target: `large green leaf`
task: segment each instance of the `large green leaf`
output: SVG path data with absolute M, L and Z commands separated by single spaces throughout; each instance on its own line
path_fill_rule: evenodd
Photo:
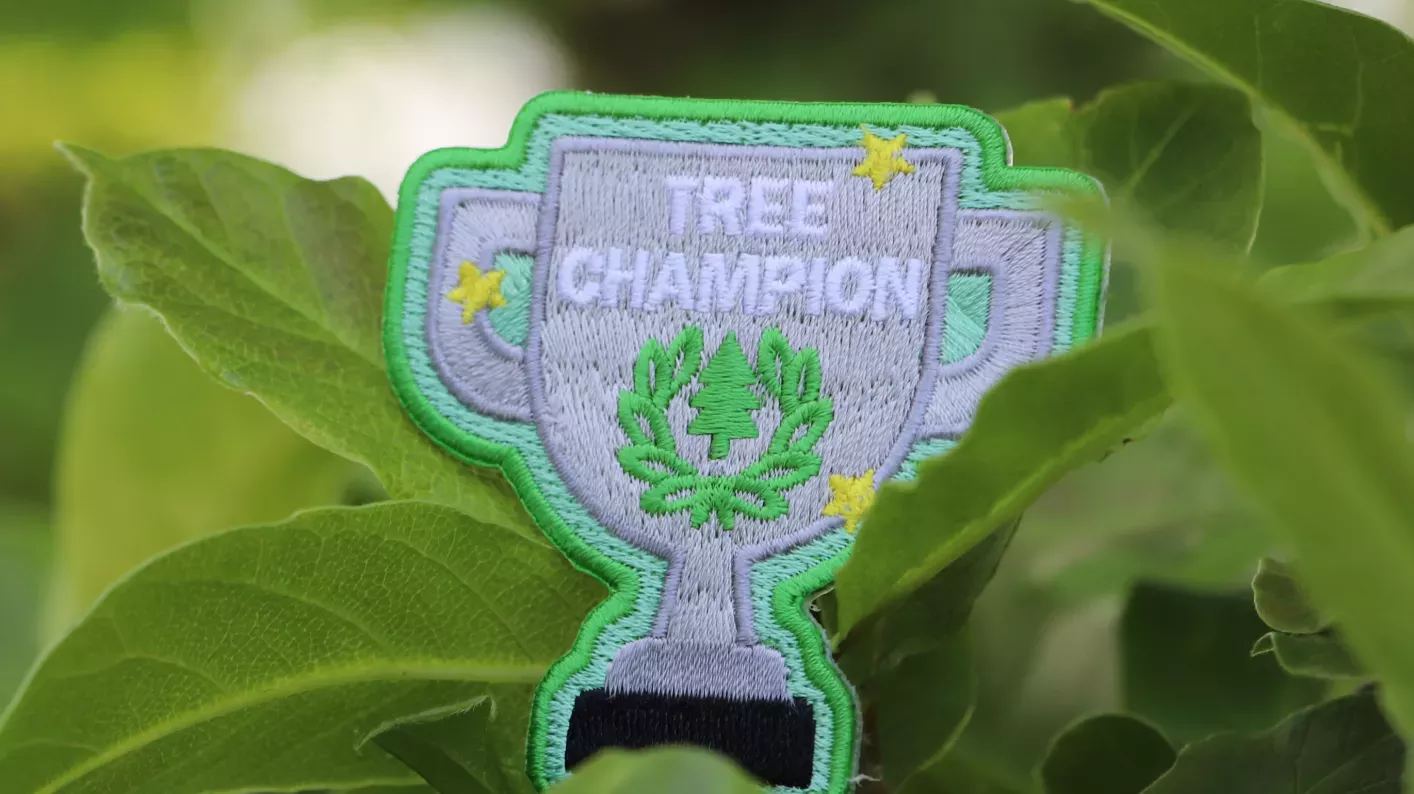
M 1253 736 L 1217 735 L 1184 748 L 1171 770 L 1146 790 L 1144 794 L 1273 794 L 1399 794 L 1405 748 L 1386 722 L 1370 691 L 1316 705 L 1294 715 L 1268 731 Z
M 39 634 L 38 619 L 45 584 L 49 578 L 51 541 L 43 512 L 37 508 L 0 504 L 0 705 L 8 702 L 39 652 Z
M 1113 199 L 1143 211 L 1160 227 L 1171 232 L 1198 236 L 1237 250 L 1247 250 L 1255 235 L 1262 204 L 1263 154 L 1261 136 L 1251 118 L 1251 107 L 1243 93 L 1223 86 L 1169 81 L 1130 84 L 1104 92 L 1077 114 L 1074 123 L 1079 167 L 1099 179 Z
M 1206 593 L 1140 583 L 1133 589 L 1120 624 L 1124 708 L 1155 723 L 1180 745 L 1219 731 L 1252 731 L 1267 728 L 1289 713 L 1320 699 L 1325 687 L 1317 681 L 1290 677 L 1270 657 L 1250 655 L 1253 644 L 1266 630 L 1246 592 Z
M 945 455 L 922 464 L 916 482 L 885 484 L 859 534 L 854 552 L 836 577 L 840 636 L 918 589 L 1001 525 L 1015 518 L 1044 490 L 1072 468 L 1101 456 L 1137 427 L 1161 413 L 1169 403 L 1145 327 L 1120 328 L 1075 352 L 1010 373 L 982 399 L 973 426 L 957 447 Z
M 1414 226 L 1410 226 L 1360 249 L 1338 254 L 1316 263 L 1284 266 L 1268 272 L 1261 278 L 1261 285 L 1270 295 L 1295 303 L 1322 303 L 1343 314 L 1361 315 L 1408 308 L 1414 301 Z
M 78 626 L 44 658 L 0 725 L 0 777 L 7 789 L 35 794 L 123 791 L 127 794 L 182 794 L 215 791 L 287 791 L 410 782 L 410 771 L 365 741 L 404 716 L 506 691 L 522 694 L 566 648 L 598 593 L 584 579 L 562 577 L 555 550 L 451 509 L 420 502 L 390 502 L 372 506 L 305 512 L 283 523 L 238 529 L 194 542 L 150 563 L 116 585 Z
M 730 761 L 706 751 L 683 748 L 670 748 L 638 752 L 612 750 L 603 752 L 576 770 L 570 778 L 550 789 L 555 794 L 734 794 L 760 794 L 761 789 Z
M 1295 552 L 1295 566 L 1320 607 L 1340 629 L 1362 662 L 1382 681 L 1385 701 L 1397 726 L 1414 736 L 1414 638 L 1395 604 L 1414 603 L 1414 492 L 1414 451 L 1409 442 L 1411 406 L 1375 360 L 1316 315 L 1275 304 L 1221 263 L 1160 255 L 1151 269 L 1166 366 L 1174 389 L 1188 405 L 1225 466 L 1270 518 Z
M 1314 0 L 1086 0 L 1094 6 L 1249 94 L 1281 115 L 1304 136 L 1324 166 L 1327 177 L 1368 226 L 1380 232 L 1414 223 L 1414 193 L 1407 188 L 1414 179 L 1414 155 L 1407 146 L 1409 128 L 1414 125 L 1414 45 L 1407 36 L 1382 22 Z
M 54 518 L 59 550 L 50 614 L 51 629 L 65 629 L 116 579 L 154 555 L 192 539 L 230 526 L 278 520 L 301 508 L 336 503 L 354 472 L 354 465 L 302 439 L 251 398 L 217 385 L 178 347 L 155 318 L 140 310 L 115 310 L 97 327 L 71 393 L 61 445 Z
M 1045 794 L 1139 794 L 1173 765 L 1177 754 L 1162 733 L 1148 723 L 1123 714 L 1104 714 L 1085 719 L 1067 728 L 1054 742 L 1039 771 Z
M 72 147 L 67 153 L 89 177 L 83 229 L 97 256 L 100 279 L 115 298 L 152 307 L 201 366 L 229 387 L 254 394 L 281 419 L 317 444 L 369 466 L 394 496 L 430 499 L 460 508 L 480 518 L 539 538 L 504 480 L 456 461 L 416 429 L 400 407 L 386 378 L 380 342 L 380 322 L 392 217 L 387 204 L 370 184 L 353 178 L 314 182 L 267 163 L 218 150 L 173 150 L 115 159 Z

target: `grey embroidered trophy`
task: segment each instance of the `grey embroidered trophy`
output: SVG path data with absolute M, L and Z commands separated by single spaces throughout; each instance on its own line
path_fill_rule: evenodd
M 857 708 L 804 604 L 842 564 L 875 490 L 889 479 L 911 479 L 920 459 L 944 452 L 967 427 L 980 396 L 1009 369 L 1060 350 L 1095 331 L 1104 247 L 1037 207 L 1037 191 L 1095 192 L 1093 183 L 1068 171 L 1009 169 L 1000 130 L 980 113 L 953 107 L 792 105 L 549 95 L 529 105 L 507 150 L 448 150 L 427 155 L 410 173 L 402 195 L 389 298 L 388 347 L 397 391 L 418 423 L 467 461 L 502 468 L 541 527 L 576 563 L 611 585 L 614 595 L 591 613 L 575 646 L 548 673 L 535 698 L 528 747 L 528 772 L 543 788 L 601 748 L 693 743 L 729 754 L 760 779 L 783 790 L 844 792 L 856 764 Z

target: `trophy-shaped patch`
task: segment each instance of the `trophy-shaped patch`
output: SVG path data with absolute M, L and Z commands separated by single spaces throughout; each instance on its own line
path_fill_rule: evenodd
M 551 94 L 526 106 L 504 150 L 437 150 L 418 161 L 402 186 L 389 292 L 386 347 L 399 397 L 423 429 L 470 463 L 501 467 L 544 532 L 578 565 L 604 580 L 614 594 L 589 615 L 573 648 L 553 666 L 537 691 L 529 737 L 529 774 L 544 788 L 602 748 L 696 743 L 729 755 L 761 780 L 783 791 L 844 792 L 855 769 L 858 729 L 856 700 L 804 606 L 843 562 L 877 488 L 889 479 L 910 479 L 921 459 L 943 452 L 966 430 L 980 396 L 1009 369 L 1065 349 L 1096 333 L 1106 258 L 1104 243 L 1045 210 L 1046 194 L 1098 194 L 1096 183 L 1071 171 L 1010 168 L 1007 141 L 996 123 L 978 112 L 951 106 L 754 103 Z

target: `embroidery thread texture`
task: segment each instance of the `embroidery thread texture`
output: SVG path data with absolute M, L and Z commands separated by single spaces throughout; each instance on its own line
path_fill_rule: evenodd
M 701 375 L 704 386 L 689 403 L 701 410 L 688 432 L 712 437 L 713 458 L 725 457 L 726 449 L 717 454 L 717 438 L 755 438 L 758 430 L 748 415 L 743 423 L 737 416 L 713 419 L 714 412 L 749 412 L 762 405 L 750 389 L 758 385 L 778 401 L 782 416 L 763 457 L 735 475 L 705 475 L 680 455 L 667 418 L 667 407 L 694 378 L 702 364 L 703 330 L 689 325 L 666 348 L 656 339 L 649 339 L 640 350 L 634 369 L 634 390 L 619 392 L 618 422 L 630 443 L 615 454 L 625 473 L 652 486 L 641 496 L 640 507 L 655 516 L 689 511 L 693 527 L 701 528 L 713 514 L 724 530 L 734 530 L 737 514 L 765 521 L 787 515 L 790 505 L 782 493 L 820 474 L 821 457 L 813 451 L 834 417 L 832 400 L 821 396 L 818 352 L 809 348 L 796 352 L 778 329 L 770 328 L 762 335 L 755 370 L 751 369 L 733 333 L 729 333 Z M 719 380 L 713 377 L 713 362 L 720 361 Z
M 1094 181 L 1069 171 L 1009 167 L 1005 137 L 993 121 L 969 109 L 945 106 L 873 106 L 673 100 L 558 94 L 535 100 L 518 119 L 509 147 L 496 151 L 446 150 L 426 156 L 412 168 L 401 192 L 389 286 L 385 333 L 390 369 L 398 395 L 419 425 L 459 456 L 475 464 L 500 466 L 517 488 L 534 519 L 575 562 L 610 585 L 613 595 L 589 615 L 572 652 L 554 665 L 537 692 L 527 764 L 532 779 L 541 788 L 563 777 L 564 732 L 575 692 L 597 686 L 615 649 L 648 633 L 662 592 L 664 560 L 619 541 L 585 514 L 566 485 L 554 473 L 520 397 L 480 408 L 480 392 L 502 385 L 525 389 L 507 374 L 465 384 L 437 350 L 443 310 L 428 302 L 453 287 L 441 259 L 447 231 L 461 235 L 460 198 L 439 209 L 440 200 L 457 192 L 535 199 L 545 188 L 550 145 L 569 135 L 741 145 L 773 145 L 809 148 L 860 144 L 859 118 L 870 119 L 875 132 L 925 147 L 950 147 L 963 155 L 958 267 L 993 275 L 991 308 L 984 340 L 945 357 L 960 368 L 985 359 L 995 336 L 1017 340 L 1007 318 L 1017 310 L 997 297 L 1008 290 L 1003 263 L 973 261 L 965 238 L 985 229 L 1035 216 L 1037 191 L 1096 195 Z M 770 558 L 737 560 L 739 587 L 746 587 L 761 640 L 790 660 L 790 691 L 809 700 L 817 715 L 816 752 L 809 790 L 837 794 L 849 788 L 856 731 L 853 697 L 835 669 L 803 605 L 810 594 L 827 584 L 847 557 L 850 538 L 842 529 Z M 1041 354 L 1063 351 L 1098 331 L 1106 258 L 1105 242 L 1072 226 L 1056 226 L 1044 249 L 1058 252 L 1058 283 L 1044 297 L 1055 313 L 1028 350 Z M 786 226 L 808 232 L 816 223 L 808 184 L 799 199 L 763 181 L 761 195 L 773 203 L 792 202 Z M 952 446 L 951 435 L 925 435 L 904 458 L 896 478 L 910 479 L 920 460 Z M 825 301 L 816 262 L 809 262 L 804 293 L 815 315 Z M 768 231 L 781 223 L 782 213 L 766 212 L 747 219 L 751 229 Z M 941 422 L 929 421 L 927 432 L 953 434 L 951 412 Z M 792 268 L 780 272 L 782 286 L 793 283 Z M 513 360 L 479 352 L 475 361 Z M 446 305 L 446 321 L 460 326 L 460 318 Z M 978 368 L 978 386 L 994 377 Z M 627 294 L 629 283 L 619 278 L 617 288 Z M 958 404 L 971 400 L 968 386 Z

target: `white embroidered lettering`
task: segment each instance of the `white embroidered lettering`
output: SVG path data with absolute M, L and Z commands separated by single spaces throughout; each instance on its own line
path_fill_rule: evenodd
M 795 257 L 772 256 L 765 259 L 761 280 L 760 299 L 756 314 L 764 315 L 776 312 L 779 304 L 779 299 L 785 295 L 799 292 L 805 282 L 805 267 L 803 262 Z
M 609 248 L 607 259 L 607 266 L 600 284 L 599 295 L 599 305 L 609 308 L 619 308 L 622 298 L 622 285 L 627 284 L 631 285 L 635 276 L 635 270 L 628 261 L 624 250 L 617 247 Z
M 736 310 L 739 302 L 743 313 L 750 314 L 755 312 L 760 282 L 760 256 L 744 254 L 738 256 L 734 267 L 729 270 L 725 255 L 718 253 L 708 253 L 703 256 L 699 272 L 698 294 L 696 304 L 699 311 L 731 312 Z
M 578 306 L 586 306 L 598 296 L 600 285 L 595 279 L 604 272 L 604 256 L 591 248 L 577 247 L 568 252 L 560 264 L 557 281 L 558 292 L 561 299 Z
M 738 179 L 714 177 L 704 178 L 699 198 L 699 234 L 725 234 L 731 236 L 742 236 L 741 212 L 745 197 L 743 183 Z
M 901 274 L 897 258 L 886 257 L 881 259 L 875 275 L 875 289 L 870 317 L 876 321 L 886 321 L 893 313 L 893 306 L 897 305 L 899 314 L 903 320 L 910 321 L 916 318 L 922 285 L 923 262 L 917 259 L 908 259 L 905 272 Z
M 686 234 L 687 220 L 693 193 L 697 191 L 701 184 L 701 180 L 695 177 L 676 175 L 672 175 L 665 178 L 665 185 L 669 192 L 669 233 L 674 236 L 682 236 Z
M 784 197 L 790 190 L 790 180 L 755 176 L 750 183 L 750 193 L 747 205 L 747 235 L 767 237 L 782 235 L 785 230 L 784 223 L 787 210 Z
M 873 290 L 873 271 L 867 263 L 857 258 L 847 257 L 836 262 L 829 270 L 825 284 L 825 295 L 826 305 L 830 313 L 849 316 L 861 314 L 869 305 Z
M 631 284 L 629 304 L 630 308 L 638 310 L 643 308 L 647 289 L 647 283 L 648 273 L 651 262 L 651 256 L 649 252 L 639 249 L 635 255 L 634 262 L 633 279 Z
M 674 298 L 682 309 L 691 310 L 693 306 L 693 296 L 692 285 L 687 273 L 685 258 L 682 253 L 666 253 L 663 265 L 655 279 L 644 306 L 647 311 L 658 311 L 670 297 Z
M 791 236 L 818 238 L 826 237 L 828 233 L 825 199 L 833 192 L 833 184 L 829 182 L 808 180 L 798 180 L 792 184 L 791 209 L 788 230 Z

